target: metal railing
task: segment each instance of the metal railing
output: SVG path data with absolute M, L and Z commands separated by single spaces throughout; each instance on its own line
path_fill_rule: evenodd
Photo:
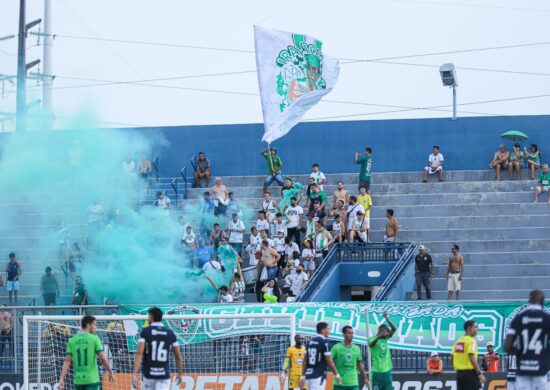
M 178 198 L 178 178 L 176 177 L 174 177 L 171 182 L 171 185 L 173 190 L 175 194 L 174 201 L 175 206 L 177 206 Z
M 410 275 L 411 271 L 414 271 L 414 259 L 417 246 L 416 244 L 410 244 L 401 256 L 398 263 L 390 273 L 374 297 L 372 301 L 399 300 L 404 300 L 405 296 L 397 297 L 391 295 L 399 293 L 396 288 L 401 285 L 401 287 L 406 287 L 408 282 L 412 280 Z M 398 295 L 403 295 L 407 292 L 405 291 Z
M 154 172 L 156 182 L 158 185 L 159 179 L 159 158 L 157 155 L 152 161 L 152 165 Z
M 311 278 L 309 282 L 296 299 L 300 302 L 306 302 L 310 300 L 314 292 L 318 289 L 320 284 L 328 275 L 336 264 L 340 262 L 360 262 L 358 263 L 388 261 L 394 262 L 398 261 L 402 253 L 406 253 L 408 249 L 412 244 L 410 243 L 370 243 L 366 244 L 360 243 L 336 243 L 329 251 Z
M 182 178 L 184 187 L 183 195 L 183 199 L 187 199 L 187 179 L 186 166 L 183 166 L 180 171 L 180 174 Z

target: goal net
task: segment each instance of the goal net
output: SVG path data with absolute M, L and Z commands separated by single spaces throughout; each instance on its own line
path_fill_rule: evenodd
M 293 343 L 296 327 L 294 314 L 265 314 L 187 315 L 166 315 L 162 322 L 176 334 L 183 359 L 184 373 L 181 389 L 190 390 L 216 389 L 281 390 L 285 387 L 279 376 L 287 348 Z M 66 354 L 67 341 L 80 331 L 81 316 L 25 316 L 23 325 L 24 379 L 27 389 L 57 388 Z M 107 379 L 106 372 L 98 359 L 101 389 L 130 389 L 137 340 L 141 329 L 147 325 L 146 316 L 136 315 L 110 315 L 106 316 L 95 316 L 97 321 L 97 335 L 102 341 L 105 353 L 115 374 L 115 383 L 110 383 Z M 71 369 L 65 379 L 65 389 L 73 388 Z M 176 374 L 176 367 L 172 353 L 170 354 L 172 372 Z

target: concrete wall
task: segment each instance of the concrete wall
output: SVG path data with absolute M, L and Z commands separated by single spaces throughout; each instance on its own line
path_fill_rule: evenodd
M 501 141 L 499 135 L 505 131 L 512 129 L 521 130 L 530 136 L 529 142 L 537 143 L 543 154 L 543 160 L 548 161 L 545 156 L 550 153 L 550 116 L 512 116 L 502 117 L 461 118 L 456 121 L 445 119 L 423 119 L 301 123 L 286 136 L 272 145 L 278 149 L 284 165 L 284 173 L 309 173 L 313 162 L 318 162 L 325 173 L 355 172 L 359 169 L 353 162 L 354 151 L 363 151 L 367 145 L 374 149 L 374 172 L 418 171 L 423 167 L 433 145 L 438 144 L 446 159 L 446 164 L 449 170 L 472 170 L 485 168 Z M 198 151 L 204 151 L 212 162 L 214 175 L 256 175 L 265 173 L 266 165 L 258 152 L 266 145 L 261 143 L 263 125 L 259 124 L 227 125 L 139 129 L 139 131 L 162 133 L 171 146 L 161 151 L 161 167 L 163 175 L 175 175 L 184 164 Z M 508 141 L 507 145 L 511 148 L 512 142 Z

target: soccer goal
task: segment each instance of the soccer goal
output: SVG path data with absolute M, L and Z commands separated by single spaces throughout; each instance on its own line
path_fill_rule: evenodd
M 296 331 L 296 322 L 294 314 L 223 314 L 219 315 L 185 314 L 185 315 L 165 315 L 162 322 L 176 333 L 183 359 L 184 373 L 181 388 L 186 390 L 219 389 L 276 390 L 285 388 L 279 376 L 287 348 L 292 344 Z M 78 333 L 82 316 L 24 316 L 23 321 L 23 350 L 25 390 L 51 388 L 58 384 L 66 353 L 66 346 L 69 338 Z M 97 335 L 102 341 L 105 353 L 115 374 L 115 383 L 109 382 L 102 366 L 98 363 L 100 368 L 101 388 L 111 390 L 130 389 L 134 358 L 139 333 L 146 324 L 147 317 L 140 315 L 111 315 L 107 316 L 95 316 L 97 321 Z M 65 389 L 72 389 L 72 370 L 65 380 Z M 172 372 L 176 372 L 172 354 L 170 354 Z

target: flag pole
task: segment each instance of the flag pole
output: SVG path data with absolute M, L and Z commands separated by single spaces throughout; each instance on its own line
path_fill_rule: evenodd
M 368 371 L 369 385 L 367 389 L 372 390 L 373 377 L 372 372 L 372 360 L 370 344 L 368 340 L 370 336 L 370 327 L 369 318 L 368 305 L 365 305 L 365 311 L 364 311 L 366 319 L 366 329 L 367 349 L 368 353 L 367 358 L 368 367 Z
M 267 145 L 267 149 L 268 161 L 271 174 L 272 176 L 273 174 L 273 163 L 271 155 L 271 151 L 270 144 L 268 141 Z

